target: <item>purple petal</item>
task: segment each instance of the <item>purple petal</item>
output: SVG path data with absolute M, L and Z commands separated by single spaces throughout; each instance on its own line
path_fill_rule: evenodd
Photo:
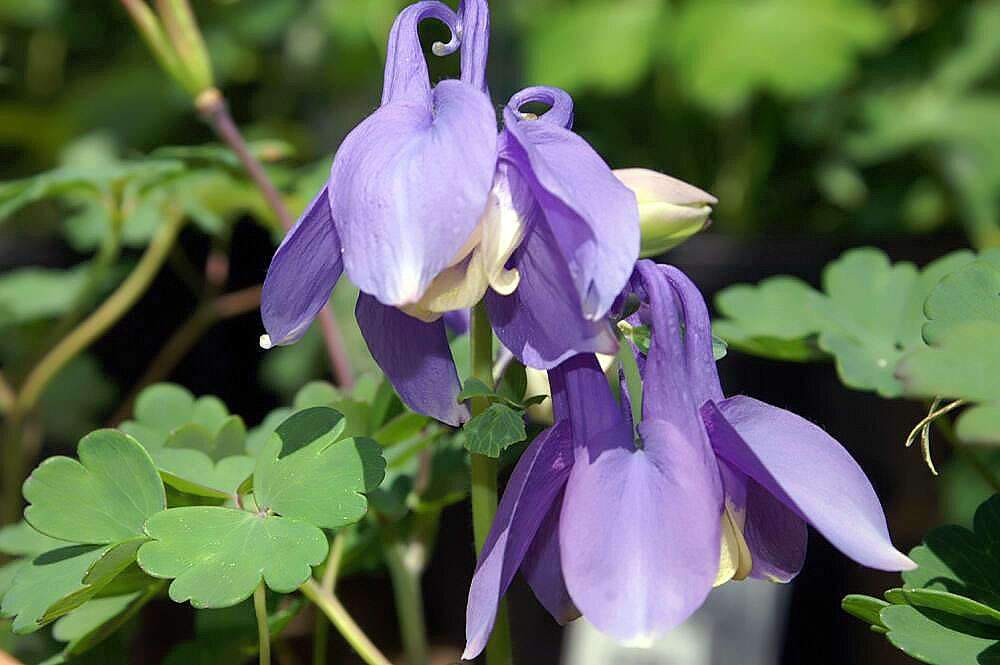
M 639 218 L 635 195 L 618 180 L 604 161 L 581 137 L 553 122 L 521 119 L 516 109 L 509 107 L 504 111 L 505 131 L 510 139 L 509 156 L 529 181 L 558 247 L 566 262 L 586 318 L 595 320 L 604 316 L 627 281 L 639 252 Z
M 597 458 L 586 452 L 578 453 L 567 484 L 560 522 L 560 541 L 563 569 L 569 593 L 582 613 L 595 627 L 629 644 L 645 644 L 684 621 L 701 605 L 711 589 L 718 570 L 721 535 L 722 490 L 714 455 L 704 441 L 692 439 L 671 423 L 647 420 L 639 428 L 647 447 L 631 451 L 629 437 L 617 445 L 609 444 Z
M 686 412 L 710 399 L 721 400 L 723 396 L 713 355 L 710 317 L 704 300 L 699 290 L 680 270 L 672 266 L 656 264 L 645 259 L 638 262 L 629 288 L 638 295 L 643 304 L 635 318 L 651 324 L 653 329 L 653 342 L 648 356 L 649 366 L 640 362 L 649 397 L 644 404 L 644 415 L 670 420 L 670 414 L 682 410 Z
M 633 448 L 630 430 L 625 424 L 621 406 L 616 402 L 606 378 L 595 356 L 591 354 L 583 354 L 572 357 L 548 372 L 553 404 L 554 415 L 557 420 L 570 419 L 573 431 L 574 445 L 580 447 L 594 445 L 594 457 L 610 445 L 621 445 L 630 450 Z M 615 434 L 608 436 L 601 436 L 611 432 Z
M 754 480 L 744 476 L 747 482 L 747 511 L 743 534 L 752 558 L 750 577 L 784 583 L 795 577 L 802 568 L 805 560 L 808 535 L 805 521 Z
M 494 624 L 498 604 L 520 565 L 542 521 L 566 481 L 571 461 L 570 430 L 568 423 L 562 422 L 540 435 L 525 451 L 514 470 L 506 488 L 488 537 L 480 556 L 469 594 L 466 629 L 467 642 L 463 659 L 475 658 L 485 647 Z
M 264 326 L 269 338 L 268 346 L 286 345 L 295 342 L 303 336 L 314 318 L 325 305 L 343 270 L 340 242 L 332 218 L 327 187 L 323 187 L 282 241 L 270 264 L 262 291 L 261 312 Z
M 916 565 L 892 545 L 881 505 L 867 477 L 846 450 L 823 430 L 795 414 L 744 396 L 736 396 L 717 403 L 706 403 L 702 411 L 712 444 L 718 454 L 743 472 L 812 525 L 842 552 L 861 564 L 877 569 L 895 571 L 912 569 Z
M 649 305 L 647 312 L 653 327 L 652 340 L 643 370 L 643 418 L 671 422 L 693 440 L 705 437 L 698 409 L 707 394 L 721 394 L 717 376 L 706 371 L 701 371 L 699 346 L 704 344 L 703 332 L 697 329 L 700 324 L 696 311 L 692 317 L 691 339 L 685 339 L 681 328 L 684 302 L 678 303 L 671 280 L 661 267 L 644 259 L 635 266 Z M 711 337 L 709 333 L 707 343 L 711 354 Z
M 581 616 L 568 592 L 562 570 L 561 557 L 559 546 L 559 521 L 563 503 L 563 493 L 561 490 L 538 528 L 536 535 L 523 560 L 521 570 L 538 600 L 561 626 Z
M 446 55 L 454 52 L 458 46 L 459 20 L 454 11 L 443 3 L 436 0 L 422 0 L 403 9 L 394 21 L 388 40 L 382 103 L 384 105 L 396 100 L 426 101 L 431 94 L 428 71 L 417 29 L 419 23 L 428 18 L 435 18 L 446 24 L 451 32 L 451 41 L 447 44 L 435 44 L 434 51 L 437 55 Z
M 446 312 L 443 316 L 447 329 L 453 334 L 459 336 L 464 335 L 469 331 L 471 314 L 469 309 L 462 309 Z
M 509 264 L 520 272 L 519 286 L 510 296 L 503 296 L 490 289 L 486 297 L 491 323 L 500 341 L 524 364 L 539 369 L 550 369 L 573 355 L 584 353 L 616 353 L 617 342 L 607 320 L 592 321 L 583 317 L 580 302 L 563 258 L 554 242 L 550 229 L 542 223 L 534 223 Z
M 442 319 L 432 323 L 425 323 L 394 308 L 381 304 L 374 297 L 361 293 L 356 306 L 356 319 L 372 356 L 392 383 L 403 402 L 417 412 L 437 419 L 452 426 L 457 426 L 468 419 L 468 410 L 456 400 L 461 388 Z
M 461 80 L 484 92 L 487 92 L 486 75 L 486 66 L 488 57 L 490 30 L 490 18 L 488 5 L 486 0 L 460 0 L 459 13 L 462 29 Z
M 330 183 L 333 215 L 342 244 L 346 272 L 359 288 L 385 304 L 398 306 L 417 302 L 433 278 L 453 262 L 479 222 L 491 190 L 496 163 L 496 120 L 488 97 L 480 91 L 460 81 L 446 80 L 436 85 L 427 104 L 399 101 L 383 106 L 351 132 L 338 151 L 332 167 Z

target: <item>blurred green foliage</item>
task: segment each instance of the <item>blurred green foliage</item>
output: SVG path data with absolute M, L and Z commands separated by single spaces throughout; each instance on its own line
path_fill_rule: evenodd
M 977 245 L 997 243 L 1000 196 L 1000 91 L 999 1 L 891 0 L 513 0 L 493 3 L 492 90 L 498 104 L 524 84 L 562 85 L 577 97 L 577 127 L 615 166 L 644 165 L 664 170 L 712 191 L 721 200 L 714 219 L 721 229 L 745 231 L 841 231 L 857 237 L 889 231 L 923 233 L 947 224 L 963 224 Z M 97 136 L 120 155 L 168 144 L 201 143 L 210 135 L 197 121 L 183 93 L 166 82 L 117 3 L 72 3 L 67 0 L 0 0 L 0 177 L 26 176 L 60 164 L 70 140 Z M 404 0 L 203 0 L 194 2 L 220 84 L 251 137 L 286 140 L 301 163 L 325 164 L 346 132 L 377 105 L 387 30 Z M 452 75 L 457 67 L 453 58 L 432 65 L 436 77 Z M 441 26 L 427 25 L 428 42 Z

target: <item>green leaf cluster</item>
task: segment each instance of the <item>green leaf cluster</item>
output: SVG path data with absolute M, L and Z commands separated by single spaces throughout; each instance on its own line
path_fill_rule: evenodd
M 972 264 L 988 260 L 988 254 L 978 261 L 973 252 L 961 251 L 944 256 L 920 270 L 908 262 L 892 264 L 882 251 L 871 248 L 860 248 L 849 251 L 824 269 L 822 293 L 795 277 L 782 276 L 766 279 L 758 285 L 736 285 L 723 290 L 716 298 L 716 306 L 721 316 L 714 324 L 714 331 L 732 347 L 757 355 L 785 360 L 802 361 L 833 358 L 842 383 L 854 389 L 875 391 L 885 397 L 898 397 L 908 391 L 896 373 L 901 359 L 908 353 L 924 349 L 925 302 L 943 278 Z
M 137 400 L 135 419 L 118 430 L 99 430 L 85 437 L 78 446 L 79 460 L 60 456 L 45 459 L 24 484 L 25 522 L 0 531 L 0 551 L 18 558 L 0 568 L 0 596 L 3 614 L 12 616 L 14 633 L 28 633 L 58 619 L 53 636 L 66 644 L 60 658 L 67 658 L 91 649 L 123 625 L 170 580 L 167 594 L 177 602 L 189 601 L 197 607 L 228 607 L 247 599 L 262 581 L 275 591 L 288 594 L 306 581 L 328 553 L 324 529 L 341 528 L 360 521 L 369 510 L 366 494 L 374 492 L 384 479 L 386 463 L 379 445 L 371 438 L 346 436 L 347 418 L 326 405 L 298 410 L 274 427 L 257 454 L 248 454 L 246 428 L 216 397 L 196 398 L 178 385 L 160 384 L 146 389 Z M 216 645 L 227 653 L 252 653 L 252 646 L 240 635 Z M 287 608 L 276 613 L 272 630 L 280 631 L 294 613 Z
M 903 573 L 903 586 L 884 592 L 885 600 L 859 595 L 846 596 L 842 604 L 844 610 L 871 625 L 872 630 L 884 634 L 892 644 L 912 657 L 931 665 L 980 665 L 1000 660 L 1000 511 L 1000 495 L 995 495 L 980 506 L 976 512 L 973 531 L 957 526 L 938 527 L 927 534 L 922 545 L 911 551 L 910 556 L 918 565 L 917 569 Z
M 928 345 L 906 356 L 897 368 L 897 375 L 903 384 L 907 394 L 917 396 L 938 396 L 978 403 L 963 412 L 957 422 L 956 432 L 963 441 L 981 444 L 1000 444 L 1000 310 L 1000 252 L 992 251 L 941 280 L 928 297 L 924 309 L 928 320 L 923 327 L 923 337 Z

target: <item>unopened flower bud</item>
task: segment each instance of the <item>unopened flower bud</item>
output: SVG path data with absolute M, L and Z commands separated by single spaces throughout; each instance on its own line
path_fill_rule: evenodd
M 717 199 L 709 193 L 670 176 L 647 169 L 632 168 L 613 171 L 619 180 L 636 194 L 640 216 L 641 238 L 640 257 L 648 257 L 658 255 L 682 243 L 689 237 L 707 226 L 713 205 L 717 203 Z

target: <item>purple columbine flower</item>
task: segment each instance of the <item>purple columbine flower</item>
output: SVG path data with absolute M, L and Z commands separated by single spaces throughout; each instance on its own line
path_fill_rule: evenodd
M 491 631 L 498 602 L 519 567 L 544 606 L 562 623 L 582 614 L 599 629 L 626 643 L 643 644 L 680 624 L 702 604 L 712 587 L 734 578 L 752 577 L 787 583 L 803 567 L 808 522 L 849 557 L 866 566 L 891 571 L 911 569 L 916 565 L 892 545 L 881 505 L 866 475 L 843 447 L 820 428 L 794 414 L 741 395 L 724 399 L 713 358 L 709 314 L 698 289 L 676 268 L 640 261 L 628 289 L 642 304 L 629 322 L 652 326 L 652 340 L 648 355 L 638 354 L 644 386 L 641 423 L 633 430 L 628 402 L 618 405 L 594 356 L 578 355 L 550 372 L 557 423 L 528 448 L 512 473 L 468 594 L 466 659 L 481 653 Z
M 443 314 L 472 307 L 485 296 L 496 331 L 503 343 L 528 365 L 547 370 L 575 353 L 614 352 L 617 344 L 606 315 L 630 275 L 639 251 L 639 212 L 635 194 L 615 176 L 598 154 L 572 130 L 572 101 L 567 93 L 553 88 L 529 88 L 514 96 L 504 110 L 504 129 L 499 133 L 484 77 L 490 24 L 485 0 L 462 0 L 457 14 L 441 1 L 423 0 L 401 11 L 390 34 L 382 106 L 349 134 L 335 155 L 330 179 L 277 249 L 265 282 L 262 300 L 263 346 L 290 344 L 302 336 L 344 271 L 361 290 L 355 314 L 373 356 L 410 408 L 456 426 L 467 418 L 466 408 L 455 401 L 460 388 L 446 336 Z M 461 78 L 430 86 L 416 25 L 428 17 L 440 20 L 451 30 L 452 40 L 433 47 L 442 56 L 461 48 Z M 541 117 L 521 112 L 532 101 L 551 106 Z

